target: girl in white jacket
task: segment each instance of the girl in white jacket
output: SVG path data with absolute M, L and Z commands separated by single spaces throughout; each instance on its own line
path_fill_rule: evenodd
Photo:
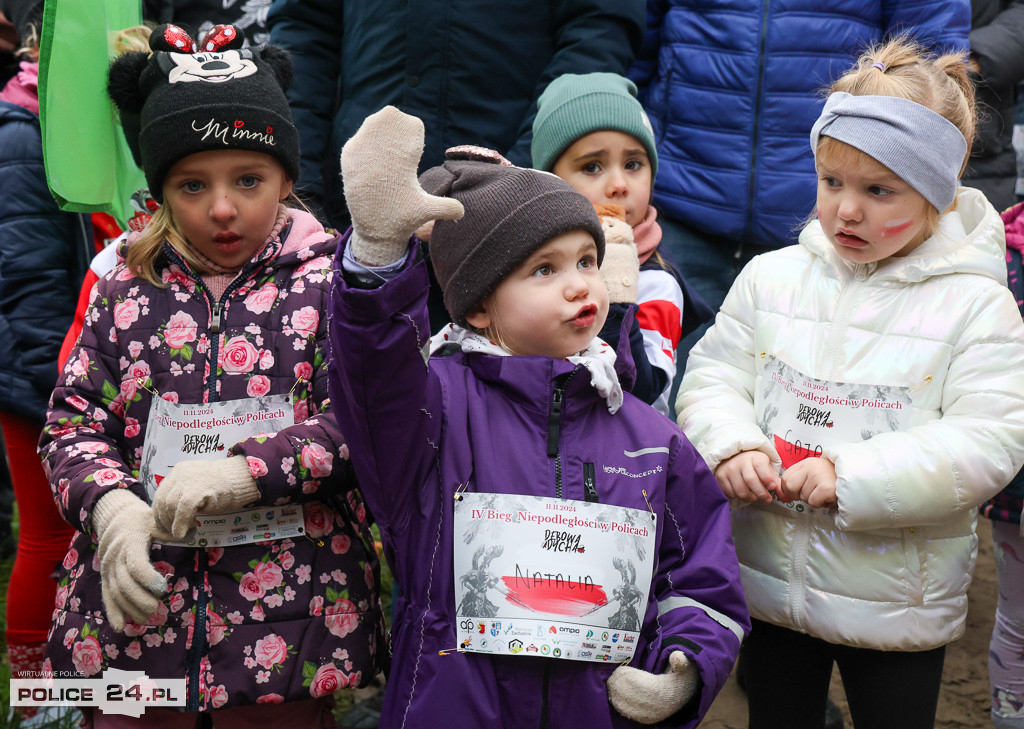
M 810 135 L 818 172 L 817 215 L 800 234 L 799 244 L 755 258 L 737 278 L 713 326 L 691 352 L 677 404 L 679 423 L 706 460 L 733 506 L 733 529 L 745 592 L 755 625 L 742 650 L 751 727 L 822 727 L 833 661 L 838 664 L 856 727 L 933 727 L 946 644 L 963 634 L 970 581 L 977 552 L 977 506 L 1005 486 L 1024 461 L 1024 326 L 1005 283 L 1004 234 L 999 215 L 978 191 L 957 187 L 974 137 L 975 105 L 962 56 L 929 57 L 901 38 L 867 52 L 835 85 Z

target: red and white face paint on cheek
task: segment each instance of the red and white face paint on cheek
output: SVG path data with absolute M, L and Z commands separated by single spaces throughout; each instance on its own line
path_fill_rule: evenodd
M 883 229 L 881 233 L 882 237 L 888 237 L 898 235 L 911 227 L 914 223 L 912 216 L 888 221 L 883 225 Z

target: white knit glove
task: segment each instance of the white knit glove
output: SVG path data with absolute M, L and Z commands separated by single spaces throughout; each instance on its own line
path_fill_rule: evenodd
M 96 503 L 92 513 L 92 523 L 98 539 L 98 555 L 100 564 L 102 601 L 111 626 L 117 632 L 123 631 L 126 615 L 138 624 L 144 625 L 149 617 L 157 611 L 160 596 L 167 590 L 166 578 L 153 567 L 149 555 L 153 532 L 155 525 L 151 508 L 135 494 L 125 489 L 114 489 L 102 496 Z
M 632 227 L 624 220 L 609 216 L 599 216 L 605 236 L 605 254 L 600 268 L 600 272 L 608 290 L 610 303 L 636 303 L 639 266 L 637 247 L 634 240 Z
M 669 666 L 665 673 L 658 675 L 627 666 L 619 666 L 607 680 L 607 690 L 610 703 L 621 715 L 643 724 L 654 724 L 671 716 L 685 706 L 695 692 L 698 681 L 698 672 L 696 666 L 690 662 L 681 650 L 670 653 Z
M 158 528 L 169 533 L 176 541 L 185 541 L 196 526 L 196 513 L 216 515 L 237 511 L 257 500 L 260 495 L 257 485 L 250 472 L 246 457 L 235 456 L 219 460 L 207 461 L 196 460 L 179 462 L 157 488 L 153 501 L 153 511 Z
M 464 213 L 463 205 L 454 199 L 430 195 L 423 190 L 417 179 L 417 169 L 424 145 L 424 125 L 420 119 L 406 114 L 390 105 L 367 117 L 353 137 L 346 142 L 341 153 L 341 166 L 345 198 L 352 219 L 353 231 L 351 242 L 353 255 L 359 263 L 373 267 L 388 265 L 402 258 L 407 249 L 410 237 L 424 223 L 438 219 L 460 219 Z

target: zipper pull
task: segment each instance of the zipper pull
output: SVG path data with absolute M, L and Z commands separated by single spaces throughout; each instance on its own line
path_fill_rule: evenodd
M 560 385 L 556 385 L 554 390 L 551 408 L 549 415 L 549 421 L 547 447 L 547 453 L 548 457 L 556 457 L 558 454 L 559 434 L 563 403 L 564 391 Z
M 211 332 L 215 334 L 220 331 L 221 319 L 221 314 L 223 306 L 219 301 L 213 305 L 212 310 Z
M 598 503 L 599 499 L 596 489 L 595 467 L 593 462 L 584 462 L 584 476 L 585 502 Z

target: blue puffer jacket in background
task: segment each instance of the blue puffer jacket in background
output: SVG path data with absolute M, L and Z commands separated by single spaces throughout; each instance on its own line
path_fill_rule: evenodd
M 514 0 L 463 2 L 444 0 L 341 2 L 334 0 L 275 0 L 267 17 L 273 43 L 292 51 L 295 76 L 287 95 L 300 136 L 302 157 L 299 188 L 323 203 L 334 226 L 347 225 L 340 182 L 339 156 L 341 148 L 367 116 L 390 104 L 423 120 L 427 130 L 420 170 L 442 164 L 447 147 L 471 143 L 498 150 L 516 164 L 530 166 L 530 145 L 537 98 L 551 80 L 562 74 L 602 71 L 624 74 L 641 44 L 644 19 L 644 0 Z
M 654 190 L 657 209 L 701 233 L 778 248 L 795 242 L 801 224 L 813 210 L 816 183 L 812 156 L 808 143 L 809 133 L 824 100 L 821 90 L 850 67 L 861 51 L 888 34 L 908 31 L 924 45 L 949 50 L 967 50 L 971 13 L 969 0 L 648 0 L 648 29 L 643 49 L 629 75 L 641 86 L 641 99 L 650 115 L 658 146 L 659 172 Z
M 62 341 L 72 321 L 81 284 L 93 254 L 92 229 L 88 216 L 62 212 L 50 194 L 45 177 L 39 120 L 35 114 L 17 105 L 0 100 L 0 402 L 4 410 L 43 424 L 49 398 L 59 373 L 57 362 Z

